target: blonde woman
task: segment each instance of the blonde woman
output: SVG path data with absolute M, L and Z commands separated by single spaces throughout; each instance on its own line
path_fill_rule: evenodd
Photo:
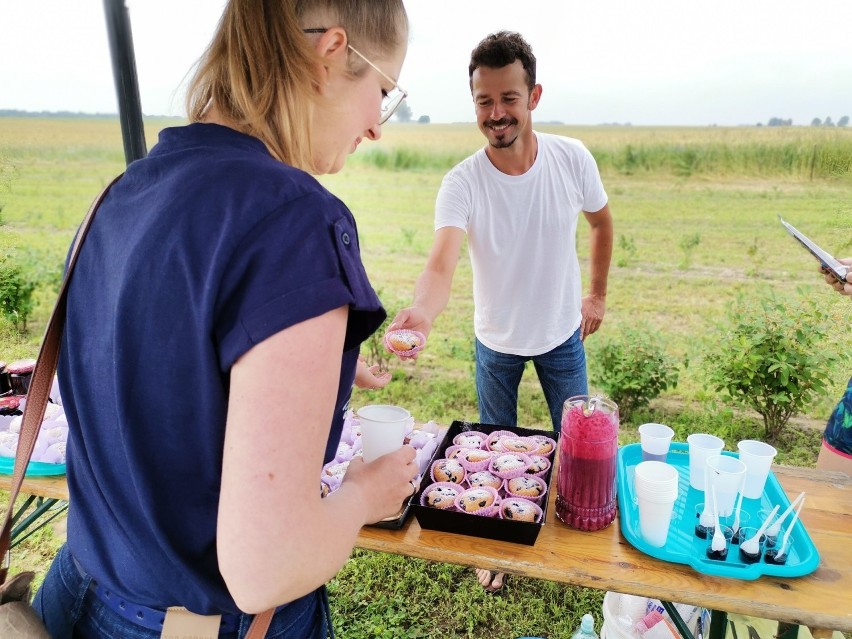
M 355 222 L 347 207 L 309 175 L 338 172 L 361 141 L 379 139 L 382 125 L 405 95 L 396 82 L 406 53 L 408 22 L 401 0 L 233 0 L 227 4 L 213 40 L 199 62 L 187 99 L 190 125 L 165 129 L 147 157 L 131 164 L 103 201 L 84 245 L 71 284 L 59 374 L 61 393 L 70 427 L 67 464 L 70 499 L 67 542 L 56 558 L 34 603 L 54 637 L 159 637 L 178 613 L 165 614 L 168 607 L 183 606 L 223 637 L 244 637 L 255 613 L 276 608 L 267 637 L 325 637 L 330 630 L 324 586 L 349 557 L 360 527 L 393 514 L 412 490 L 414 451 L 409 446 L 368 464 L 354 460 L 340 489 L 321 500 L 319 480 L 322 465 L 334 456 L 361 345 L 386 316 L 362 266 Z

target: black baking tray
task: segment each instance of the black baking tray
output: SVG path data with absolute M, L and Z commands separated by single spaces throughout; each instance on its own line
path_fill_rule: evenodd
M 486 517 L 454 511 L 448 511 L 420 505 L 421 494 L 432 482 L 428 475 L 424 476 L 419 489 L 411 498 L 410 507 L 422 528 L 530 545 L 534 545 L 547 517 L 547 511 L 551 488 L 551 478 L 559 445 L 550 456 L 551 466 L 543 478 L 548 486 L 548 491 L 541 503 L 543 514 L 540 523 L 512 521 L 494 517 Z M 553 431 L 477 423 L 454 421 L 430 460 L 429 469 L 435 460 L 444 458 L 446 450 L 457 435 L 464 432 L 475 431 L 487 434 L 500 430 L 507 430 L 522 436 L 543 435 L 551 438 L 558 443 L 558 434 Z

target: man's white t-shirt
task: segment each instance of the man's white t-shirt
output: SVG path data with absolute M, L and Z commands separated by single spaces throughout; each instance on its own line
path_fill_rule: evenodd
M 522 176 L 509 176 L 495 168 L 483 149 L 461 162 L 444 177 L 436 202 L 435 228 L 456 227 L 466 230 L 473 274 L 475 312 L 474 329 L 476 337 L 488 348 L 503 353 L 532 356 L 548 352 L 568 339 L 580 327 L 582 294 L 579 263 L 576 252 L 576 229 L 580 211 L 597 212 L 607 204 L 607 197 L 593 156 L 579 140 L 536 132 L 538 151 L 533 166 Z

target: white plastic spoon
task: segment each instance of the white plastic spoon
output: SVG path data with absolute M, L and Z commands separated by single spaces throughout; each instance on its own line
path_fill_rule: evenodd
M 710 508 L 710 500 L 707 495 L 707 491 L 710 489 L 709 480 L 708 468 L 705 464 L 704 472 L 705 488 L 705 497 L 704 508 L 699 518 L 700 525 L 705 528 L 710 528 L 713 524 L 713 513 Z
M 740 526 L 740 516 L 745 480 L 745 475 L 743 475 L 736 504 L 734 520 L 732 526 L 733 539 L 738 539 L 738 534 Z
M 790 505 L 778 519 L 774 521 L 772 525 L 766 531 L 767 536 L 772 537 L 776 537 L 780 531 L 780 528 L 784 520 L 803 499 L 806 492 L 802 492 Z
M 727 546 L 727 542 L 724 534 L 721 528 L 718 511 L 715 486 L 712 490 L 713 505 L 715 524 L 715 528 L 711 544 L 711 550 L 714 552 L 722 552 L 726 550 Z
M 799 503 L 790 525 L 784 535 L 781 546 L 776 555 L 776 561 L 780 560 L 785 555 L 789 539 L 793 529 L 799 518 L 799 514 L 804 504 L 804 498 Z
M 764 521 L 754 536 L 747 540 L 742 542 L 740 547 L 742 551 L 751 555 L 756 555 L 760 552 L 759 541 L 761 537 L 780 508 L 777 504 L 768 516 Z

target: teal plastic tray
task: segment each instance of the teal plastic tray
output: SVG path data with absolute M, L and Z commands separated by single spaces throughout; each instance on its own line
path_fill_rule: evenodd
M 30 461 L 24 476 L 32 477 L 33 476 L 47 476 L 62 475 L 66 474 L 66 464 L 58 464 Z M 0 474 L 11 475 L 14 471 L 14 458 L 0 456 Z
M 696 518 L 695 507 L 704 501 L 704 492 L 690 487 L 688 447 L 686 443 L 672 442 L 666 461 L 679 471 L 679 497 L 675 504 L 666 544 L 662 547 L 652 547 L 644 541 L 640 532 L 638 510 L 634 487 L 635 466 L 642 461 L 641 445 L 637 443 L 624 446 L 619 449 L 617 474 L 620 529 L 625 538 L 636 548 L 649 555 L 662 560 L 690 565 L 700 573 L 752 581 L 764 575 L 795 577 L 806 575 L 816 570 L 820 560 L 819 554 L 802 521 L 797 522 L 788 543 L 788 561 L 783 565 L 768 564 L 764 559 L 750 565 L 740 560 L 738 546 L 731 545 L 725 561 L 706 558 L 707 539 L 699 538 L 695 533 Z M 778 505 L 781 514 L 791 503 L 774 473 L 770 472 L 763 494 L 759 499 L 742 499 L 742 511 L 750 514 L 749 526 L 758 520 L 758 511 Z M 726 455 L 738 457 L 736 453 L 722 452 Z M 792 520 L 792 514 L 787 517 L 787 522 Z

